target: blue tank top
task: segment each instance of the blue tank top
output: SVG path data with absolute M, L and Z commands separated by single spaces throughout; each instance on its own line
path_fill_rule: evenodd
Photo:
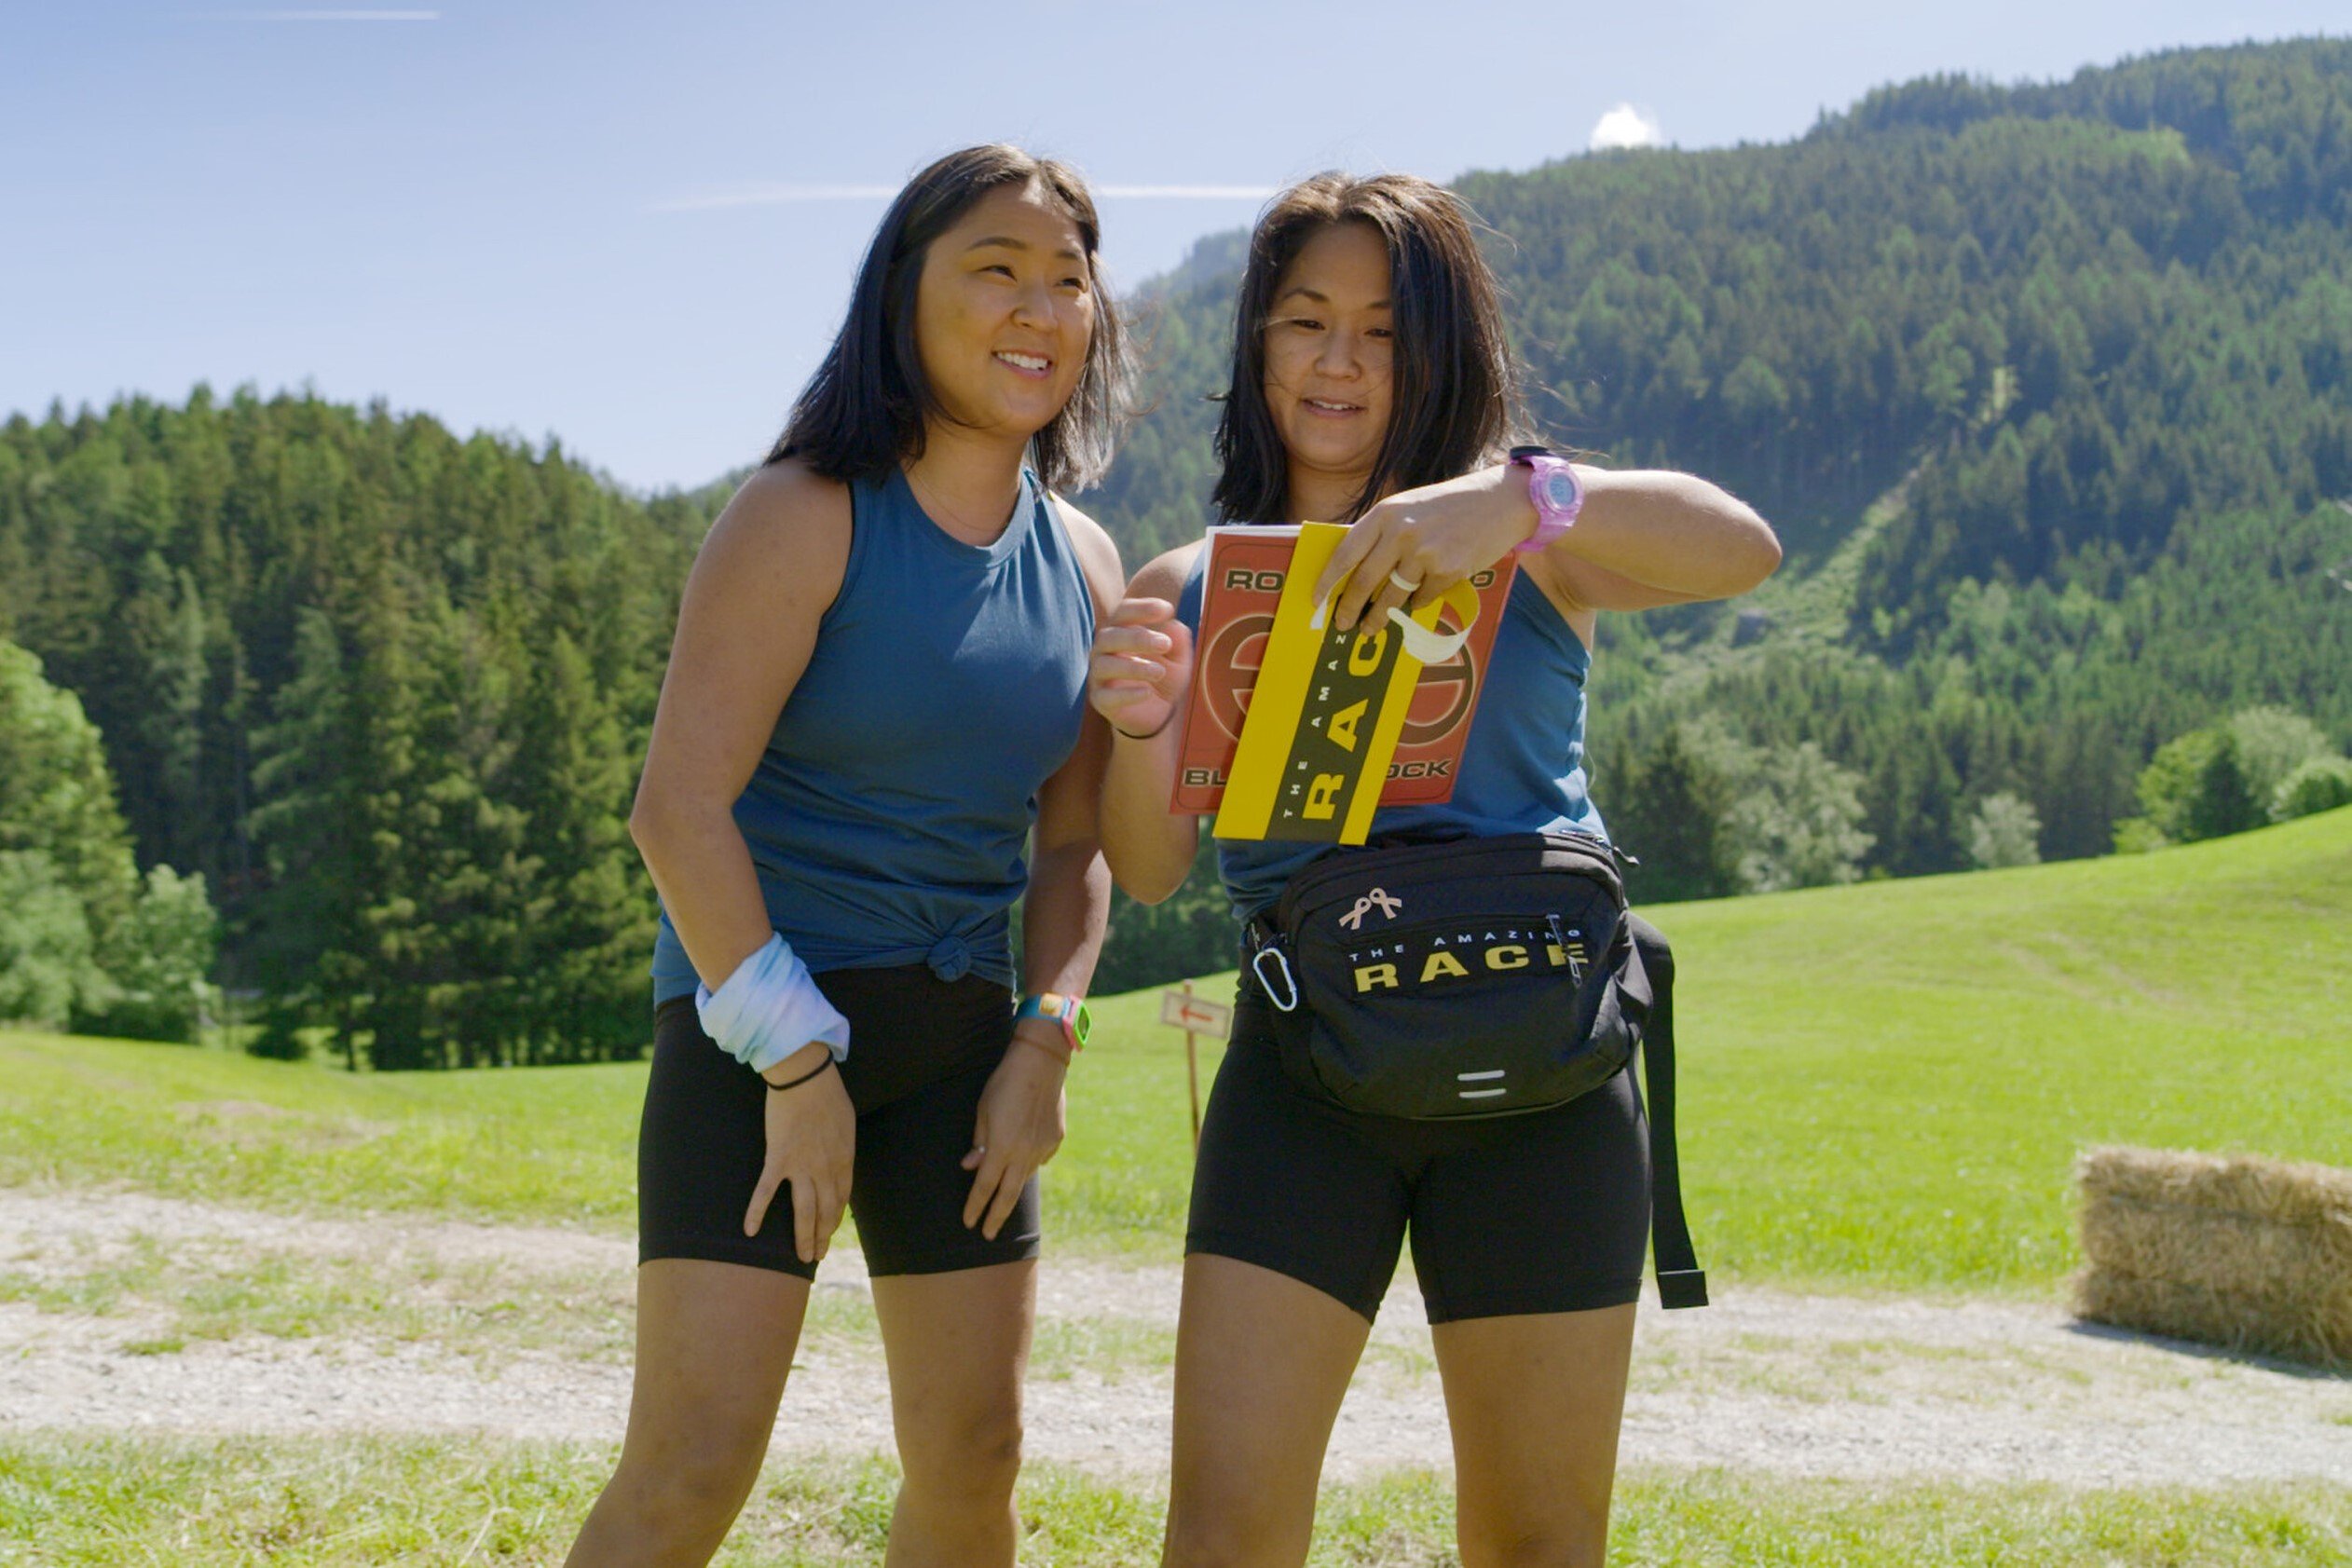
M 1025 469 L 1009 525 L 987 547 L 959 542 L 931 521 L 895 466 L 886 475 L 852 484 L 853 533 L 839 595 L 822 618 L 812 655 L 733 812 L 752 856 L 773 926 L 814 971 L 925 962 L 946 980 L 972 972 L 1014 986 L 1007 910 L 1027 885 L 1026 850 L 1040 785 L 1068 759 L 1079 737 L 1095 613 L 1082 567 L 1045 487 Z M 664 911 L 652 961 L 656 1002 L 693 992 L 698 977 Z
M 1588 794 L 1584 762 L 1585 687 L 1590 651 L 1541 590 L 1524 570 L 1514 576 L 1450 800 L 1443 804 L 1377 809 L 1373 818 L 1372 834 L 1435 828 L 1478 835 L 1574 830 L 1606 838 L 1605 824 Z M 1219 840 L 1220 871 L 1237 916 L 1245 920 L 1274 902 L 1292 875 L 1323 854 L 1343 852 L 1327 845 L 1272 840 Z M 1179 617 L 1197 632 L 1208 552 L 1203 549 L 1189 573 L 1179 601 Z

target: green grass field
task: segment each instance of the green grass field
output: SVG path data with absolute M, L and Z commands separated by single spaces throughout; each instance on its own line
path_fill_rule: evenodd
M 309 1441 L 0 1438 L 0 1555 L 11 1540 L 34 1543 L 32 1561 L 48 1564 L 171 1563 L 175 1568 L 238 1568 L 255 1561 L 318 1568 L 401 1563 L 556 1564 L 610 1467 L 610 1451 L 582 1446 L 387 1438 Z M 2352 1493 L 2318 1486 L 2082 1493 L 2031 1486 L 1905 1485 L 1634 1472 L 1620 1478 L 1609 1558 L 1622 1568 L 1938 1568 L 1959 1563 L 1983 1568 L 2338 1568 L 2352 1561 Z M 838 1568 L 880 1561 L 896 1477 L 884 1462 L 773 1464 L 717 1561 L 723 1568 Z M 1130 1568 L 1156 1561 L 1165 1500 L 1046 1466 L 1031 1466 L 1021 1484 L 1022 1561 L 1033 1568 Z M 1310 1563 L 1320 1568 L 1444 1568 L 1455 1563 L 1450 1485 L 1443 1477 L 1415 1473 L 1325 1490 Z
M 1684 1172 L 1702 1261 L 1719 1278 L 1846 1290 L 2048 1291 L 2073 1265 L 2066 1187 L 2074 1152 L 2102 1140 L 2236 1151 L 2352 1165 L 2352 809 L 2260 832 L 2155 854 L 1654 909 L 1679 954 Z M 330 1212 L 381 1208 L 627 1230 L 642 1065 L 381 1077 L 183 1048 L 0 1031 L 0 1183 L 116 1184 L 165 1193 Z M 1173 1261 L 1179 1251 L 1190 1151 L 1181 1036 L 1158 1024 L 1156 991 L 1101 1001 L 1096 1039 L 1073 1078 L 1070 1141 L 1048 1175 L 1049 1224 L 1059 1246 Z M 1200 983 L 1205 995 L 1229 994 L 1227 975 Z

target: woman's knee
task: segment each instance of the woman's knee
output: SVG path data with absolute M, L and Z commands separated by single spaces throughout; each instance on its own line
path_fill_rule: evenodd
M 918 1404 L 898 1412 L 896 1440 L 902 1466 L 909 1482 L 933 1492 L 947 1490 L 972 1495 L 1009 1495 L 1021 1464 L 1024 1434 L 1023 1417 L 1017 1394 L 950 1407 L 942 1404 Z
M 1240 1568 L 1265 1561 L 1262 1543 L 1253 1544 L 1247 1531 L 1235 1519 L 1203 1515 L 1200 1511 L 1170 1509 L 1161 1568 Z
M 673 1432 L 651 1438 L 636 1433 L 626 1446 L 609 1493 L 644 1528 L 659 1534 L 691 1536 L 714 1529 L 722 1532 L 741 1507 L 756 1481 L 765 1455 L 767 1430 L 748 1431 L 739 1426 Z
M 1465 1514 L 1457 1523 L 1463 1568 L 1602 1568 L 1606 1556 L 1607 1520 L 1581 1517 L 1559 1518 L 1516 1522 L 1483 1522 Z
M 1179 1481 L 1171 1494 L 1164 1553 L 1164 1568 L 1260 1568 L 1303 1562 L 1311 1541 L 1314 1508 L 1312 1488 L 1305 1498 L 1277 1494 L 1279 1489 L 1250 1486 L 1241 1477 L 1230 1477 L 1225 1484 Z

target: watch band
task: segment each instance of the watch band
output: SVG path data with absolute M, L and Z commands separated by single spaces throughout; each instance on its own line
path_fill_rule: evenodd
M 1015 1020 L 1035 1017 L 1059 1024 L 1073 1053 L 1084 1048 L 1091 1028 L 1091 1015 L 1083 998 L 1048 992 L 1024 998 L 1016 1009 Z
M 1538 525 L 1528 539 L 1514 548 L 1520 553 L 1542 550 L 1565 534 L 1573 525 L 1583 503 L 1583 488 L 1568 460 L 1538 444 L 1511 448 L 1509 463 L 1529 469 L 1528 492 L 1538 514 Z

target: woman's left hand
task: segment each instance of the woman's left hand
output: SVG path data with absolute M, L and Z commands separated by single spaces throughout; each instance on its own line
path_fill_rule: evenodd
M 1377 626 L 1391 607 L 1415 607 L 1434 601 L 1454 585 L 1496 564 L 1532 536 L 1538 518 L 1522 471 L 1507 466 L 1480 469 L 1453 480 L 1398 493 L 1374 505 L 1348 529 L 1317 584 L 1317 602 L 1321 604 L 1343 576 L 1347 582 L 1332 609 L 1333 624 L 1344 631 L 1366 620 Z
M 978 1224 L 986 1239 L 993 1240 L 1018 1203 L 1030 1178 L 1058 1151 L 1065 1133 L 1063 1087 L 1067 1065 L 1067 1043 L 1058 1024 L 1025 1018 L 1015 1025 L 1016 1037 L 981 1093 L 976 1122 L 975 1147 L 962 1159 L 963 1167 L 978 1172 L 962 1217 L 966 1227 Z M 1036 1043 L 1025 1043 L 1019 1036 L 1034 1030 Z

